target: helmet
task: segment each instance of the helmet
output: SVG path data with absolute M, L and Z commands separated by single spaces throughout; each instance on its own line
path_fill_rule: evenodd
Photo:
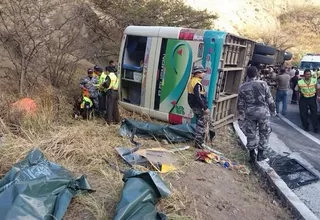
M 192 74 L 201 73 L 199 72 L 204 72 L 204 73 L 208 71 L 201 65 L 198 66 L 194 66 L 192 72 Z
M 98 72 L 102 72 L 102 68 L 98 65 L 95 65 L 94 67 L 94 71 Z

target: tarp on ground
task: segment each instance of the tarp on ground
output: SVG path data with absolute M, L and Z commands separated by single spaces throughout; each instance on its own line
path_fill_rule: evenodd
M 162 125 L 153 123 L 136 121 L 128 119 L 123 119 L 120 129 L 120 135 L 123 136 L 131 137 L 133 130 L 136 135 L 146 137 L 153 137 L 161 139 L 165 139 L 173 143 L 182 142 L 187 141 L 194 140 L 195 126 L 194 124 L 190 124 L 168 125 Z
M 41 151 L 37 149 L 33 149 L 24 160 L 14 165 L 11 169 L 0 181 L 0 210 L 1 220 L 25 220 L 42 219 L 49 220 L 53 219 L 58 220 L 62 219 L 73 196 L 82 191 L 92 191 L 85 177 L 83 176 L 78 179 L 74 179 L 70 172 L 61 166 L 58 165 L 47 160 Z
M 121 199 L 119 203 L 116 208 L 116 214 L 113 220 L 140 220 L 144 219 L 149 220 L 165 220 L 168 218 L 164 214 L 157 212 L 156 208 L 156 204 L 161 197 L 167 197 L 170 193 L 170 191 L 157 173 L 149 171 L 150 172 L 142 172 L 135 170 L 127 170 L 124 174 L 123 180 L 125 183 L 124 187 L 123 187 Z

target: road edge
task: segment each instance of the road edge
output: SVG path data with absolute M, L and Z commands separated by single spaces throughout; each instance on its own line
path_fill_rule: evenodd
M 299 198 L 287 185 L 275 171 L 269 165 L 266 161 L 262 161 L 255 164 L 262 176 L 266 177 L 270 185 L 276 189 L 277 194 L 280 198 L 282 200 L 291 208 L 296 219 L 307 220 L 319 220 L 315 214 L 302 202 Z M 233 127 L 235 132 L 239 138 L 242 146 L 246 148 L 247 141 L 246 137 L 241 130 L 237 121 L 233 123 Z

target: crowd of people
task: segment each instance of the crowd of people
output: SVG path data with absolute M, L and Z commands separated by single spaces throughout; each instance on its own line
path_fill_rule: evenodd
M 74 115 L 77 119 L 80 115 L 81 116 L 86 119 L 90 117 L 94 114 L 98 117 L 104 117 L 107 125 L 116 124 L 120 123 L 120 118 L 118 106 L 119 93 L 118 92 L 119 84 L 119 80 L 117 74 L 117 69 L 116 64 L 112 59 L 104 70 L 98 65 L 93 66 L 95 67 L 87 69 L 87 76 L 80 80 L 80 87 L 82 91 L 81 97 L 76 100 L 74 107 Z
M 275 102 L 270 89 L 270 82 L 262 79 L 261 72 L 257 68 L 252 66 L 247 69 L 247 80 L 241 85 L 239 90 L 237 107 L 239 115 L 239 124 L 247 139 L 247 147 L 250 152 L 250 161 L 252 162 L 256 160 L 260 161 L 266 159 L 264 151 L 267 147 L 268 138 L 271 132 L 269 117 L 280 114 L 280 104 L 282 104 L 281 115 L 287 115 L 288 92 L 291 88 L 292 91 L 291 104 L 298 104 L 301 122 L 302 126 L 305 131 L 309 131 L 309 123 L 308 121 L 309 109 L 311 114 L 311 120 L 314 132 L 319 134 L 318 120 L 320 97 L 320 73 L 319 69 L 315 70 L 305 69 L 302 76 L 297 68 L 293 67 L 289 68 L 280 68 L 276 71 L 270 68 L 267 70 L 271 77 L 275 82 L 276 89 Z M 257 155 L 255 149 L 259 149 Z

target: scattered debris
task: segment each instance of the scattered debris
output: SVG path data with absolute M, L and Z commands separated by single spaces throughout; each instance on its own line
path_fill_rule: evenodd
M 123 180 L 125 183 L 124 187 L 123 187 L 121 199 L 119 203 L 116 208 L 116 214 L 113 220 L 123 220 L 127 219 L 138 220 L 142 219 L 155 220 L 159 220 L 166 219 L 165 215 L 156 211 L 156 204 L 161 197 L 167 197 L 171 193 L 169 189 L 162 180 L 157 173 L 153 172 L 142 172 L 134 170 L 127 170 L 124 174 Z
M 0 212 L 3 220 L 20 219 L 50 219 L 52 218 L 60 220 L 62 219 L 73 197 L 81 192 L 93 192 L 84 175 L 77 179 L 74 179 L 70 172 L 61 166 L 52 162 L 48 161 L 40 150 L 34 149 L 29 153 L 25 159 L 14 165 L 11 169 L 0 181 Z
M 147 159 L 138 154 L 134 151 L 132 151 L 132 148 L 122 147 L 116 147 L 115 149 L 120 156 L 128 165 L 132 167 L 132 166 L 137 165 L 146 166 L 149 164 Z
M 167 150 L 163 148 L 152 148 L 150 149 L 141 149 L 137 151 L 137 155 L 138 154 L 146 158 L 150 163 L 157 171 L 161 173 L 165 173 L 176 170 L 176 165 L 175 167 L 176 161 L 177 161 L 173 152 L 169 150 Z
M 221 165 L 225 168 L 227 168 L 231 170 L 238 170 L 239 173 L 248 175 L 250 174 L 250 170 L 244 165 L 239 165 L 235 162 L 233 162 L 225 157 L 211 152 L 202 151 L 198 151 L 196 156 L 197 158 L 196 160 L 202 161 L 208 163 L 216 163 Z
M 169 172 L 177 169 L 175 165 L 176 159 L 173 151 L 162 148 L 139 149 L 135 148 L 137 150 L 133 151 L 132 152 L 132 148 L 118 147 L 114 148 L 118 153 L 122 159 L 124 159 L 127 164 L 132 167 L 134 165 L 140 165 L 146 167 L 150 164 L 151 164 L 158 172 L 163 173 Z

